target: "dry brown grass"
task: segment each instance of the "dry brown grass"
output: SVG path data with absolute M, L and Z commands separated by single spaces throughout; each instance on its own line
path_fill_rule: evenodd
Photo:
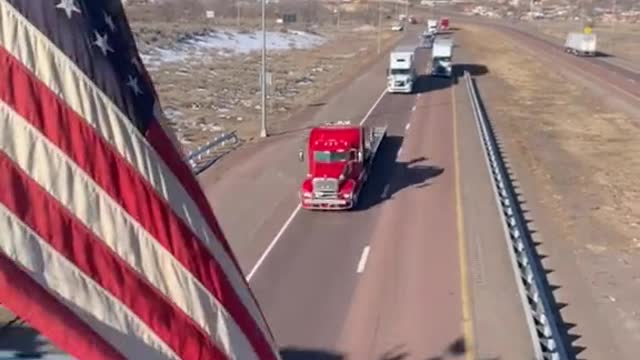
M 624 23 L 614 24 L 605 23 L 596 25 L 593 30 L 598 36 L 598 47 L 599 51 L 617 56 L 638 63 L 640 62 L 640 24 L 630 24 Z M 573 22 L 559 22 L 545 21 L 533 23 L 537 30 L 560 41 L 564 41 L 568 32 L 582 30 L 581 24 Z
M 259 129 L 260 101 L 259 77 L 260 65 L 260 54 L 256 52 L 243 55 L 223 56 L 213 49 L 200 57 L 186 61 L 148 67 L 160 96 L 164 109 L 173 119 L 172 123 L 185 147 L 190 150 L 212 138 L 220 130 L 237 130 L 242 137 L 247 139 L 256 135 Z M 334 84 L 355 71 L 375 53 L 377 45 L 375 29 L 353 20 L 339 28 L 332 25 L 316 26 L 312 29 L 302 26 L 306 30 L 326 37 L 326 43 L 316 48 L 281 52 L 268 52 L 268 71 L 272 73 L 273 84 L 270 89 L 268 104 L 269 127 L 273 130 L 283 130 L 287 128 L 287 120 L 294 111 L 315 101 Z M 227 27 L 218 24 L 231 24 L 232 20 L 227 19 L 216 24 L 202 20 L 162 22 L 132 21 L 138 44 L 142 52 L 155 47 L 168 47 L 197 35 L 220 31 Z M 389 44 L 399 34 L 388 32 L 383 32 L 383 46 Z M 243 22 L 242 31 L 251 31 L 255 24 Z M 272 30 L 283 30 L 282 25 L 273 24 Z
M 533 174 L 545 190 L 545 194 L 537 194 L 539 198 L 552 205 L 564 225 L 568 236 L 575 241 L 580 241 L 578 235 L 586 229 L 580 229 L 581 224 L 599 222 L 614 230 L 602 245 L 626 249 L 640 250 L 640 158 L 640 129 L 637 122 L 626 114 L 610 109 L 586 89 L 573 83 L 559 74 L 550 71 L 533 57 L 520 50 L 503 35 L 488 29 L 465 27 L 462 45 L 471 51 L 475 59 L 489 67 L 492 75 L 499 78 L 505 84 L 504 95 L 491 100 L 499 126 L 508 137 L 502 138 L 518 150 L 517 159 L 526 162 L 525 168 Z M 495 39 L 489 42 L 481 39 Z

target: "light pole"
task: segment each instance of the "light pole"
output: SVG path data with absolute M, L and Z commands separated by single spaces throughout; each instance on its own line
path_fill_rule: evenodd
M 378 3 L 378 22 L 377 41 L 377 53 L 380 54 L 381 52 L 381 38 L 382 20 L 381 5 L 381 1 L 379 0 Z
M 236 10 L 237 12 L 236 21 L 238 28 L 240 25 L 240 16 L 241 12 L 240 5 L 240 0 L 236 0 Z
M 266 122 L 266 74 L 266 46 L 267 48 L 266 39 L 266 0 L 261 0 L 262 14 L 262 52 L 261 75 L 261 126 L 260 137 L 267 137 Z

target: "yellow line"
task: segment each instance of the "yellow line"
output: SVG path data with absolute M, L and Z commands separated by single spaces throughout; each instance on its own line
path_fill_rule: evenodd
M 460 173 L 458 141 L 458 122 L 456 108 L 455 88 L 452 87 L 453 126 L 454 148 L 455 185 L 456 203 L 459 258 L 460 273 L 463 323 L 462 327 L 466 351 L 465 356 L 465 360 L 471 360 L 475 359 L 475 353 L 473 331 L 473 324 L 468 276 L 466 246 L 466 239 L 464 221 L 464 213 L 462 205 L 460 178 Z

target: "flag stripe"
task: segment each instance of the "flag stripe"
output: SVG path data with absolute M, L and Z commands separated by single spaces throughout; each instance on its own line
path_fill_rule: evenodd
M 124 263 L 112 254 L 109 248 L 78 222 L 34 181 L 12 164 L 7 157 L 0 152 L 0 183 L 9 184 L 10 191 L 0 192 L 0 202 L 54 250 L 71 262 L 81 271 L 126 306 L 143 321 L 177 354 L 185 359 L 230 358 L 221 353 L 193 321 L 142 280 Z M 180 333 L 171 332 L 173 326 L 181 329 Z M 23 195 L 18 197 L 14 194 Z
M 2 252 L 0 252 L 0 302 L 21 316 L 27 323 L 36 328 L 50 328 L 49 340 L 55 343 L 77 358 L 84 359 L 107 360 L 124 360 L 126 359 L 70 310 L 30 277 L 27 273 Z M 8 240 L 3 232 L 3 241 Z
M 244 305 L 258 324 L 264 334 L 268 334 L 266 324 L 246 285 L 246 282 L 234 264 L 233 258 L 214 237 L 209 226 L 199 210 L 177 179 L 171 175 L 165 164 L 149 146 L 124 115 L 113 107 L 111 101 L 67 58 L 60 51 L 55 49 L 48 39 L 26 21 L 11 7 L 0 2 L 0 44 L 4 44 L 10 53 L 14 56 L 50 88 L 67 101 L 68 106 L 79 115 L 135 168 L 172 207 L 173 211 L 189 225 L 191 229 L 207 247 L 223 270 Z M 18 26 L 2 26 L 12 22 Z
M 247 360 L 256 358 L 249 341 L 222 305 L 154 239 L 142 228 L 136 225 L 130 217 L 84 173 L 58 149 L 4 104 L 0 101 L 0 139 L 7 155 L 23 169 L 54 198 L 73 213 L 82 224 L 89 228 L 130 266 L 135 269 L 160 291 L 173 301 L 180 308 L 213 337 L 216 337 L 216 343 L 228 353 L 236 352 Z M 233 291 L 222 282 L 212 283 L 219 290 L 229 290 L 230 307 L 236 306 L 242 309 L 237 301 L 233 303 Z M 179 253 L 196 257 L 205 255 L 204 249 L 199 253 L 197 248 L 183 249 Z M 230 327 L 222 333 L 219 328 L 221 322 Z M 249 329 L 260 338 L 257 328 L 253 324 Z M 31 158 L 46 159 L 46 161 L 31 162 Z M 244 319 L 251 325 L 248 315 Z M 192 245 L 200 244 L 193 240 Z M 265 352 L 270 349 L 266 344 Z M 133 291 L 140 290 L 132 286 Z
M 150 125 L 146 135 L 148 141 L 182 184 L 187 192 L 195 202 L 211 228 L 215 236 L 219 239 L 225 238 L 220 226 L 215 217 L 211 206 L 208 205 L 207 199 L 196 179 L 192 174 L 192 170 L 180 155 L 170 146 L 171 141 L 158 122 L 155 122 Z M 238 271 L 242 272 L 241 268 L 227 242 L 225 241 L 221 243 L 235 264 Z
M 192 241 L 188 247 L 172 239 L 189 238 L 195 237 L 184 224 L 170 210 L 151 188 L 138 177 L 133 169 L 125 162 L 74 113 L 59 103 L 59 99 L 49 92 L 46 87 L 32 79 L 22 66 L 0 49 L 0 77 L 12 75 L 12 83 L 21 85 L 9 88 L 0 84 L 0 99 L 5 101 L 76 163 L 113 198 L 120 198 L 120 205 L 155 238 L 168 249 L 174 249 L 178 259 L 199 278 L 204 280 L 203 285 L 215 295 L 220 289 L 226 296 L 218 296 L 219 304 L 224 306 L 245 333 L 254 335 L 252 345 L 256 351 L 268 354 L 270 350 L 269 344 L 259 332 L 251 316 L 242 305 L 219 267 L 207 254 L 207 250 L 198 241 Z M 185 297 L 178 286 L 161 286 L 166 282 L 152 264 L 146 271 L 139 269 L 141 273 L 157 273 L 157 279 L 150 279 L 168 298 L 177 299 L 177 304 L 211 334 L 216 334 L 212 329 L 213 317 L 190 313 L 203 306 L 196 300 L 201 299 L 207 303 L 216 301 L 195 283 L 199 281 L 186 274 L 178 275 L 180 284 L 188 284 L 192 290 L 187 293 L 199 292 L 199 295 Z M 130 234 L 129 240 L 132 244 L 140 242 L 129 224 L 110 242 L 105 231 L 95 230 L 97 234 L 112 244 L 124 239 L 124 234 Z M 56 114 L 57 122 L 46 121 L 45 114 Z M 83 149 L 93 147 L 95 151 L 90 157 Z M 247 339 L 241 339 L 238 347 L 245 347 Z M 34 98 L 40 99 L 39 104 L 31 104 Z M 124 258 L 131 252 L 119 251 Z M 89 224 L 91 219 L 84 219 L 84 223 Z M 150 253 L 163 254 L 156 250 Z M 105 203 L 97 199 L 95 203 Z
M 86 317 L 82 318 L 95 332 L 108 341 L 122 353 L 127 359 L 148 359 L 150 351 L 157 353 L 159 359 L 179 359 L 151 330 L 124 306 L 51 248 L 0 203 L 0 232 L 7 241 L 0 243 L 0 250 L 14 262 L 25 268 L 34 280 L 42 286 L 55 291 L 57 297 L 73 303 L 96 320 L 91 320 Z M 93 322 L 104 323 L 113 328 L 110 333 L 104 328 L 97 328 Z M 136 333 L 138 337 L 128 339 L 120 335 Z M 70 308 L 79 316 L 78 310 Z

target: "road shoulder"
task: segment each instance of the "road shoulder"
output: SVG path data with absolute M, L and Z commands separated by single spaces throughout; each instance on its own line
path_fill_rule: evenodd
M 509 251 L 494 195 L 479 136 L 471 110 L 464 83 L 460 82 L 455 86 L 454 95 L 456 113 L 460 174 L 463 221 L 469 277 L 469 287 L 473 319 L 474 351 L 477 359 L 501 358 L 506 359 L 528 359 L 533 358 L 531 338 L 518 288 Z

